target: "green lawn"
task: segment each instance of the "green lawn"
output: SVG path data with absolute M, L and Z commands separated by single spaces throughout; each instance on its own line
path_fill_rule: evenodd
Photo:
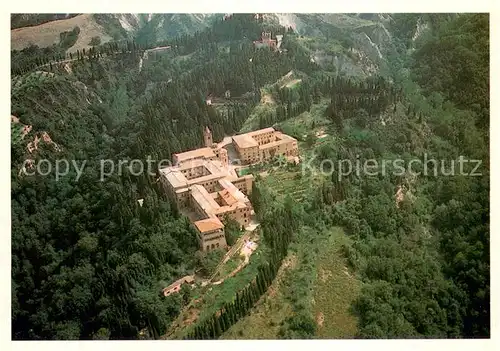
M 237 170 L 237 175 L 241 177 L 251 173 L 248 167 L 246 168 L 241 168 Z
M 214 281 L 216 281 L 225 277 L 235 270 L 244 260 L 239 254 L 240 253 L 237 253 L 227 261 L 222 267 L 218 274 L 215 276 Z

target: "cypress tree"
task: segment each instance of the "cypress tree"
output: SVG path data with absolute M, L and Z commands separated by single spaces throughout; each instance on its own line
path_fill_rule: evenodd
M 222 332 L 224 332 L 229 329 L 229 328 L 231 325 L 229 321 L 227 310 L 226 308 L 223 313 L 221 315 L 221 326 Z
M 229 305 L 229 320 L 231 325 L 235 324 L 237 320 L 236 318 L 235 307 L 234 302 Z
M 266 291 L 267 289 L 267 285 L 264 277 L 265 273 L 264 268 L 261 268 L 261 269 L 258 276 L 259 291 L 259 295 L 263 295 Z
M 259 286 L 258 285 L 257 280 L 257 276 L 255 281 L 254 282 L 253 287 L 252 291 L 253 290 L 254 297 L 253 306 L 258 301 L 261 295 Z
M 246 303 L 245 316 L 251 308 L 252 306 L 252 299 L 250 285 L 247 285 L 246 289 L 245 290 L 246 299 L 245 300 Z
M 205 321 L 203 324 L 202 334 L 202 338 L 201 339 L 205 340 L 210 338 L 210 332 L 208 323 Z
M 247 309 L 247 305 L 248 307 L 247 300 L 246 289 L 245 287 L 242 291 L 241 301 L 242 307 L 242 313 L 240 318 L 246 315 Z
M 220 322 L 220 318 L 218 317 L 214 314 L 213 319 L 214 319 L 215 333 L 215 339 L 218 339 L 221 334 L 222 334 L 222 330 Z
M 237 292 L 236 297 L 236 299 L 234 301 L 234 306 L 235 318 L 237 321 L 240 317 L 240 307 L 239 292 Z
M 209 332 L 209 336 L 208 339 L 215 339 L 215 328 L 213 316 L 212 317 L 208 319 Z

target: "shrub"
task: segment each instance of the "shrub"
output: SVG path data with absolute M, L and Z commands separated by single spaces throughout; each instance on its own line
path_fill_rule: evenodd
M 77 25 L 73 30 L 60 33 L 60 41 L 59 45 L 64 49 L 67 49 L 73 46 L 76 42 L 78 38 L 78 36 L 80 32 L 80 29 Z
M 101 44 L 101 38 L 99 36 L 95 36 L 93 37 L 92 37 L 89 43 L 89 45 L 93 46 L 97 46 Z
M 279 334 L 282 338 L 289 339 L 310 339 L 314 337 L 316 332 L 316 323 L 310 316 L 300 313 L 286 319 L 285 324 L 280 328 Z

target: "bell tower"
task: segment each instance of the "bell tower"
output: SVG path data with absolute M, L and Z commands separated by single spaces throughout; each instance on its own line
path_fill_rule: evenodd
M 213 143 L 212 134 L 210 130 L 207 125 L 204 131 L 204 141 L 205 147 L 212 147 Z
M 219 151 L 219 157 L 221 162 L 223 166 L 227 166 L 229 164 L 228 153 L 226 149 L 222 147 Z

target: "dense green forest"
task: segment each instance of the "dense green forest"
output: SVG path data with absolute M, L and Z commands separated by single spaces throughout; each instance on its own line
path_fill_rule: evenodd
M 25 139 L 11 145 L 12 215 L 12 338 L 36 340 L 59 339 L 117 339 L 160 338 L 188 301 L 180 294 L 163 297 L 160 290 L 174 280 L 199 269 L 196 235 L 187 218 L 180 215 L 159 187 L 158 176 L 134 175 L 128 169 L 99 181 L 100 160 L 168 159 L 172 153 L 201 146 L 203 126 L 210 125 L 215 140 L 239 132 L 261 99 L 262 87 L 271 85 L 292 70 L 303 79 L 298 89 L 270 88 L 275 101 L 271 112 L 258 116 L 258 126 L 267 127 L 295 117 L 326 99 L 323 115 L 331 122 L 334 141 L 321 144 L 316 150 L 319 160 L 365 159 L 423 159 L 425 154 L 437 159 L 456 160 L 460 156 L 483 160 L 480 176 L 421 176 L 384 174 L 373 177 L 351 175 L 340 181 L 335 173 L 301 202 L 274 197 L 258 180 L 251 199 L 262 227 L 264 250 L 257 264 L 255 279 L 234 291 L 234 300 L 217 307 L 219 311 L 202 318 L 183 337 L 191 339 L 216 339 L 238 320 L 244 317 L 272 282 L 288 249 L 307 235 L 313 241 L 334 226 L 343 226 L 352 243 L 343 247 L 346 258 L 363 283 L 361 295 L 352 307 L 359 321 L 359 338 L 433 338 L 490 337 L 489 278 L 489 17 L 485 15 L 449 15 L 397 14 L 388 28 L 394 42 L 383 51 L 390 69 L 384 76 L 354 77 L 339 75 L 313 62 L 300 36 L 291 29 L 254 19 L 253 14 L 234 15 L 228 20 L 217 20 L 205 30 L 164 42 L 153 42 L 148 34 L 140 31 L 135 41 L 103 44 L 72 56 L 71 73 L 54 61 L 65 56 L 64 45 L 43 50 L 34 46 L 12 54 L 12 114 L 34 129 Z M 281 338 L 314 338 L 316 325 L 307 307 L 308 274 L 302 272 L 291 297 L 295 314 L 279 329 Z M 27 158 L 33 161 L 67 159 L 86 164 L 79 179 L 73 168 L 67 176 L 26 176 L 19 172 Z M 252 44 L 264 30 L 283 35 L 282 52 L 255 50 Z M 41 141 L 34 152 L 27 151 L 26 144 L 43 131 L 60 147 Z M 205 104 L 207 96 L 221 97 L 229 89 L 232 97 L 221 108 Z M 411 40 L 417 24 L 426 22 L 428 30 L 417 40 Z M 171 50 L 144 56 L 145 49 L 171 44 Z M 406 189 L 404 200 L 396 207 L 394 195 L 400 186 Z M 68 42 L 76 30 L 60 35 Z M 341 41 L 352 45 L 346 30 Z
M 40 25 L 41 24 L 56 20 L 71 18 L 76 16 L 79 14 L 50 14 L 11 14 L 11 29 L 21 28 L 23 27 Z

